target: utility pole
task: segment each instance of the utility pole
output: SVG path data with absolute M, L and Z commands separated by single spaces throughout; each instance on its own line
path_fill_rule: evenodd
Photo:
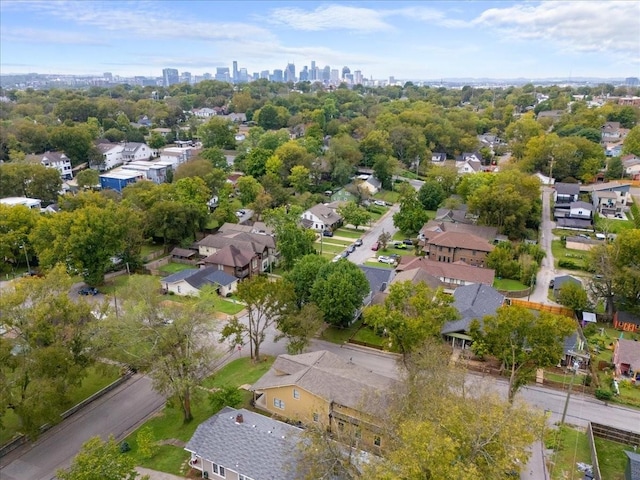
M 572 388 L 576 374 L 580 365 L 580 362 L 576 360 L 573 364 L 573 374 L 572 374 L 567 394 L 564 406 L 561 420 L 560 425 L 564 425 L 567 412 L 571 394 Z
M 19 247 L 23 250 L 24 250 L 26 262 L 27 264 L 27 273 L 30 274 L 31 274 L 31 272 L 29 260 L 27 250 L 23 240 L 21 247 Z

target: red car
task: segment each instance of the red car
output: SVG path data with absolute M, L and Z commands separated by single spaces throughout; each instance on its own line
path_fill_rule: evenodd
M 373 251 L 377 251 L 379 248 L 379 242 L 375 242 L 372 246 L 371 248 Z

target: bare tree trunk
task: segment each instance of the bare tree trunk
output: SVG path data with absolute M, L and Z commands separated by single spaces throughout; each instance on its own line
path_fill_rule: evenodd
M 187 423 L 194 419 L 191 410 L 191 405 L 190 392 L 187 388 L 184 395 L 182 400 L 183 416 L 183 423 Z

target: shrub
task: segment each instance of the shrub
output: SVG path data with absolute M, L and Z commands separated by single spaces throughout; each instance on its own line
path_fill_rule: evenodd
M 596 390 L 595 395 L 597 399 L 605 401 L 610 401 L 613 396 L 613 392 L 611 391 L 612 390 L 600 388 Z
M 131 449 L 131 448 L 128 442 L 124 441 L 123 442 L 119 444 L 121 445 L 119 447 L 120 453 L 125 453 L 130 451 Z
M 578 265 L 574 262 L 569 260 L 559 260 L 558 265 L 561 268 L 563 268 L 575 270 L 579 269 Z
M 583 379 L 583 385 L 588 387 L 591 385 L 592 381 L 592 376 L 590 375 L 585 375 Z

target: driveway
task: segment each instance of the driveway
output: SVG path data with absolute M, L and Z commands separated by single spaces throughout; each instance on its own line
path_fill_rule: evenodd
M 537 275 L 536 282 L 536 286 L 530 297 L 530 301 L 547 304 L 555 304 L 547 299 L 549 283 L 556 275 L 554 264 L 554 259 L 551 246 L 552 245 L 553 235 L 552 231 L 556 223 L 552 221 L 550 211 L 552 188 L 544 186 L 542 190 L 542 222 L 540 228 L 540 247 L 545 251 L 546 255 L 542 262 L 540 270 Z

